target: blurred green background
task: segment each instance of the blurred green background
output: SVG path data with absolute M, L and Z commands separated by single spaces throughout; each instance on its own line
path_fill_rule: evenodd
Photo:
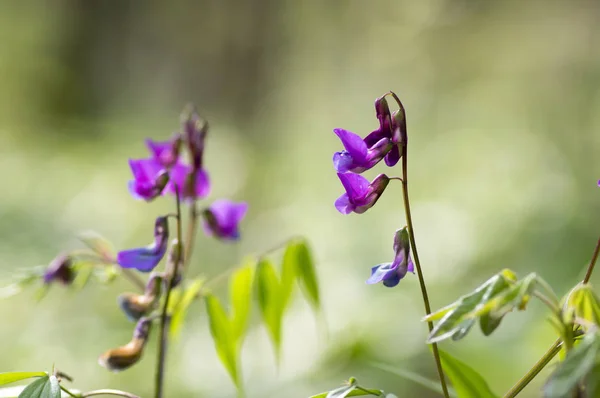
M 209 201 L 221 197 L 250 201 L 250 211 L 242 226 L 243 240 L 231 246 L 198 235 L 192 271 L 212 276 L 238 264 L 245 255 L 260 252 L 293 235 L 307 235 L 315 252 L 330 338 L 321 334 L 308 305 L 298 298 L 285 320 L 283 360 L 278 371 L 264 329 L 257 324 L 251 331 L 243 353 L 243 370 L 249 397 L 302 397 L 333 388 L 352 375 L 365 385 L 407 396 L 437 396 L 410 381 L 371 367 L 372 359 L 436 379 L 433 363 L 424 341 L 426 332 L 417 278 L 410 275 L 395 289 L 365 285 L 371 265 L 392 260 L 393 232 L 404 224 L 400 185 L 392 183 L 376 206 L 364 215 L 342 216 L 332 203 L 343 192 L 330 159 L 341 146 L 331 129 L 340 126 L 364 135 L 377 127 L 372 100 L 392 88 L 406 105 L 410 145 L 410 180 L 416 236 L 434 309 L 449 303 L 506 266 L 521 274 L 537 271 L 562 295 L 581 278 L 598 234 L 600 155 L 600 3 L 593 1 L 518 1 L 430 0 L 424 1 L 208 0 L 169 2 L 65 1 L 0 3 L 0 161 L 4 189 L 0 199 L 0 279 L 7 285 L 17 269 L 47 263 L 61 250 L 77 247 L 76 232 L 92 229 L 102 233 L 120 249 L 149 243 L 154 217 L 173 208 L 166 199 L 147 204 L 132 200 L 127 191 L 128 157 L 146 157 L 143 138 L 166 139 L 179 127 L 179 111 L 191 100 L 211 123 L 205 162 L 214 186 Z M 36 304 L 33 290 L 0 302 L 0 371 L 48 370 L 53 364 L 74 377 L 77 389 L 120 388 L 146 397 L 151 395 L 156 344 L 151 341 L 143 361 L 125 373 L 110 373 L 96 364 L 101 352 L 129 341 L 132 326 L 116 308 L 116 295 L 131 288 L 124 279 L 109 286 L 91 286 L 78 294 L 55 285 L 45 300 Z M 479 370 L 497 393 L 503 393 L 528 369 L 555 339 L 543 306 L 533 301 L 526 312 L 510 314 L 496 333 L 485 339 L 477 329 L 461 342 L 441 345 Z M 167 389 L 169 397 L 233 397 L 235 392 L 213 349 L 203 305 L 194 305 L 180 340 L 169 351 Z M 538 397 L 543 376 L 523 392 L 522 397 Z M 389 170 L 382 164 L 367 177 Z

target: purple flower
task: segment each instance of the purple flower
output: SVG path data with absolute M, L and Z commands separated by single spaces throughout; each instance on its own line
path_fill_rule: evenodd
M 336 171 L 342 173 L 348 172 L 361 173 L 373 167 L 387 155 L 394 146 L 390 138 L 384 137 L 376 141 L 372 140 L 371 145 L 367 145 L 358 135 L 346 130 L 337 128 L 333 131 L 341 140 L 345 150 L 334 154 L 333 161 Z
M 385 156 L 385 162 L 387 166 L 391 167 L 397 164 L 402 154 L 402 146 L 406 144 L 406 122 L 404 116 L 404 110 L 403 108 L 390 114 L 389 108 L 385 96 L 379 98 L 375 101 L 376 115 L 379 121 L 380 125 L 378 129 L 370 133 L 364 140 L 366 146 L 369 147 L 374 145 L 382 139 L 387 138 L 391 140 L 393 144 L 392 148 Z
M 177 163 L 179 158 L 179 152 L 182 139 L 180 135 L 175 135 L 173 139 L 168 141 L 154 141 L 151 139 L 146 139 L 146 144 L 153 156 L 153 159 L 157 161 L 162 167 L 169 169 Z
M 208 174 L 204 169 L 199 169 L 196 171 L 191 167 L 182 163 L 176 163 L 170 172 L 171 182 L 167 187 L 166 192 L 174 194 L 175 192 L 175 184 L 177 185 L 183 199 L 186 200 L 202 199 L 209 195 L 211 186 Z
M 360 175 L 349 173 L 336 173 L 347 191 L 336 200 L 335 206 L 340 213 L 347 214 L 354 212 L 358 214 L 364 213 L 375 204 L 389 183 L 389 178 L 384 174 L 379 175 L 371 182 Z
M 192 158 L 192 165 L 194 170 L 198 170 L 202 168 L 203 160 L 203 156 L 205 145 L 205 140 L 208 130 L 208 123 L 200 118 L 196 110 L 190 107 L 184 111 L 183 120 L 183 133 L 185 136 L 186 143 Z
M 227 199 L 221 199 L 215 201 L 209 208 L 203 211 L 204 220 L 203 224 L 205 232 L 210 236 L 214 236 L 223 240 L 237 240 L 240 236 L 238 226 L 240 222 L 244 217 L 248 209 L 248 204 L 244 202 L 235 203 Z
M 75 277 L 74 271 L 72 267 L 72 259 L 66 254 L 60 254 L 50 263 L 44 273 L 43 277 L 44 283 L 48 284 L 54 281 L 58 281 L 65 285 L 68 285 L 72 283 Z
M 154 242 L 147 247 L 137 248 L 122 251 L 117 254 L 117 263 L 124 268 L 134 268 L 142 272 L 149 272 L 155 268 L 164 256 L 167 249 L 169 233 L 168 221 L 166 216 L 156 218 L 154 233 Z
M 148 201 L 152 200 L 161 194 L 169 181 L 169 175 L 162 165 L 154 159 L 140 159 L 138 160 L 130 159 L 129 163 L 134 179 L 129 181 L 128 186 L 130 192 L 134 198 Z
M 393 287 L 397 285 L 401 279 L 405 276 L 407 272 L 414 272 L 414 265 L 410 256 L 410 247 L 407 227 L 397 231 L 396 232 L 394 242 L 395 257 L 393 263 L 383 263 L 376 266 L 372 267 L 371 276 L 366 282 L 368 284 L 375 284 L 381 282 L 387 287 Z

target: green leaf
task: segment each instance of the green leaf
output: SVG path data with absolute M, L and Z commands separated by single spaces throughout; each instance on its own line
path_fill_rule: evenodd
M 232 325 L 218 298 L 208 293 L 205 297 L 206 308 L 209 320 L 210 329 L 218 356 L 238 389 L 241 389 L 241 386 L 236 355 L 237 351 L 236 343 L 232 329 Z
M 3 385 L 30 378 L 47 376 L 47 372 L 8 372 L 6 373 L 0 373 L 0 385 Z
M 174 297 L 174 307 L 171 312 L 170 330 L 170 334 L 175 338 L 179 336 L 183 324 L 189 307 L 198 294 L 204 282 L 202 279 L 197 279 L 192 281 L 186 288 L 182 295 L 178 289 L 179 297 Z
M 232 320 L 233 336 L 240 346 L 244 336 L 248 325 L 248 321 L 251 308 L 253 274 L 254 270 L 254 260 L 235 271 L 230 280 L 230 297 L 233 313 Z
M 274 266 L 269 259 L 264 258 L 259 261 L 256 271 L 256 287 L 259 305 L 263 320 L 275 349 L 276 358 L 278 361 L 280 356 L 281 336 L 281 324 L 283 313 L 281 294 L 281 285 L 277 277 Z
M 289 268 L 294 269 L 298 282 L 311 306 L 316 310 L 320 310 L 320 295 L 317 277 L 315 268 L 310 251 L 305 241 L 293 241 L 287 247 L 283 259 L 284 269 Z M 287 265 L 288 263 L 293 265 Z
M 78 238 L 87 246 L 93 251 L 99 255 L 104 261 L 108 262 L 112 262 L 115 260 L 116 256 L 115 250 L 112 244 L 106 239 L 99 234 L 95 232 L 91 231 L 86 231 L 79 234 Z
M 482 307 L 494 296 L 507 289 L 512 284 L 512 271 L 505 270 L 494 276 L 485 282 L 473 292 L 460 298 L 454 303 L 424 318 L 426 321 L 435 319 L 441 311 L 445 314 L 442 317 L 431 332 L 427 341 L 429 343 L 437 342 L 452 337 L 455 341 L 465 336 L 477 320 L 466 316 L 478 308 Z
M 498 398 L 498 396 L 494 394 L 483 377 L 472 368 L 465 363 L 453 357 L 445 351 L 439 350 L 443 369 L 455 390 L 458 397 Z
M 376 368 L 398 376 L 411 381 L 419 385 L 437 393 L 443 396 L 443 391 L 438 380 L 429 379 L 418 373 L 413 372 L 409 370 L 404 369 L 394 366 L 382 363 L 376 362 L 372 362 L 371 365 Z M 449 387 L 448 390 L 450 397 L 455 398 L 457 397 L 455 390 L 451 387 Z
M 599 360 L 600 348 L 600 335 L 597 331 L 592 333 L 587 333 L 584 337 L 567 355 L 550 376 L 543 388 L 544 397 L 549 398 L 556 398 L 569 396 L 569 395 L 583 378 L 587 376 L 596 368 Z
M 61 398 L 61 392 L 59 384 L 57 378 L 53 375 L 49 376 L 45 375 L 45 376 L 39 378 L 30 384 L 19 394 L 18 398 Z
M 94 263 L 87 260 L 79 259 L 75 259 L 72 267 L 76 274 L 75 278 L 73 282 L 73 287 L 77 290 L 81 290 L 87 285 L 94 270 Z

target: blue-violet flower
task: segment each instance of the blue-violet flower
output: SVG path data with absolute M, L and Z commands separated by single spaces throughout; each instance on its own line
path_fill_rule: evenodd
M 410 256 L 410 246 L 407 228 L 405 226 L 403 229 L 396 231 L 394 242 L 395 257 L 393 263 L 382 263 L 372 268 L 371 277 L 367 280 L 366 284 L 375 284 L 381 282 L 387 287 L 395 287 L 403 277 L 409 272 L 414 272 L 414 265 Z
M 122 251 L 117 254 L 117 263 L 124 268 L 133 268 L 143 272 L 149 272 L 155 268 L 164 256 L 167 249 L 169 233 L 168 218 L 163 216 L 156 219 L 154 233 L 154 242 L 147 247 L 137 248 Z
M 130 192 L 134 198 L 150 201 L 162 194 L 169 181 L 169 177 L 168 173 L 161 164 L 154 159 L 130 159 L 129 163 L 134 179 L 129 181 L 128 186 Z
M 372 140 L 369 145 L 358 135 L 346 130 L 337 128 L 333 131 L 341 140 L 345 150 L 334 154 L 333 159 L 334 166 L 337 172 L 343 173 L 348 172 L 361 173 L 372 168 L 378 163 L 393 149 L 394 145 L 389 137 L 381 137 L 378 141 Z

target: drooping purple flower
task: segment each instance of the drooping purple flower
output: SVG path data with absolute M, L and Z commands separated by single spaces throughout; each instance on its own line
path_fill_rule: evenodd
M 58 281 L 65 285 L 68 285 L 72 283 L 75 277 L 75 273 L 72 267 L 72 261 L 71 257 L 64 253 L 62 253 L 55 258 L 48 266 L 44 273 L 43 278 L 45 284 L 51 283 L 54 281 Z
M 208 173 L 203 169 L 199 169 L 196 171 L 191 167 L 182 163 L 178 163 L 173 166 L 170 172 L 171 181 L 168 185 L 165 192 L 175 194 L 175 183 L 181 195 L 184 200 L 202 199 L 209 195 L 211 187 Z
M 333 131 L 341 140 L 345 150 L 334 154 L 333 161 L 336 171 L 340 173 L 350 172 L 357 173 L 361 173 L 373 167 L 383 159 L 394 146 L 390 138 L 384 137 L 368 146 L 362 138 L 356 134 L 346 130 L 337 128 Z
M 151 139 L 146 139 L 146 145 L 151 152 L 155 160 L 164 168 L 169 169 L 178 162 L 180 147 L 182 139 L 179 134 L 175 134 L 171 140 L 167 141 L 155 141 Z
M 130 159 L 129 163 L 134 179 L 129 181 L 128 186 L 130 192 L 134 198 L 148 201 L 152 200 L 161 194 L 169 182 L 169 177 L 168 173 L 161 164 L 154 159 Z
M 185 140 L 192 158 L 192 166 L 194 170 L 201 170 L 203 163 L 203 156 L 205 145 L 205 140 L 208 130 L 208 123 L 200 118 L 196 110 L 189 105 L 182 115 L 182 127 Z
M 146 247 L 130 249 L 122 251 L 117 254 L 117 263 L 124 268 L 133 268 L 143 272 L 150 272 L 155 268 L 164 256 L 166 252 L 168 243 L 169 231 L 168 221 L 166 216 L 161 216 L 156 219 L 154 231 L 154 242 Z
M 371 273 L 371 277 L 365 282 L 368 284 L 375 284 L 381 282 L 387 287 L 395 287 L 403 277 L 409 272 L 414 272 L 414 265 L 410 255 L 410 246 L 407 228 L 405 226 L 403 229 L 396 231 L 394 239 L 394 245 L 395 257 L 393 262 L 380 264 L 372 268 Z
M 338 177 L 347 191 L 336 200 L 335 206 L 338 211 L 343 214 L 348 214 L 352 212 L 359 214 L 366 212 L 369 208 L 373 207 L 389 183 L 389 178 L 384 174 L 380 174 L 371 182 L 360 175 L 351 173 L 337 173 Z
M 236 240 L 240 238 L 239 227 L 239 223 L 244 217 L 248 209 L 248 204 L 244 202 L 236 203 L 226 199 L 218 199 L 211 206 L 202 212 L 204 218 L 203 223 L 204 229 L 207 235 L 216 237 L 223 240 Z
M 402 146 L 406 144 L 407 139 L 406 132 L 406 125 L 404 109 L 396 110 L 391 115 L 385 96 L 377 98 L 375 102 L 376 114 L 380 124 L 379 128 L 370 133 L 364 140 L 365 144 L 369 147 L 374 145 L 382 139 L 387 138 L 391 140 L 393 144 L 392 148 L 386 155 L 384 159 L 387 166 L 391 167 L 397 164 L 402 154 Z

